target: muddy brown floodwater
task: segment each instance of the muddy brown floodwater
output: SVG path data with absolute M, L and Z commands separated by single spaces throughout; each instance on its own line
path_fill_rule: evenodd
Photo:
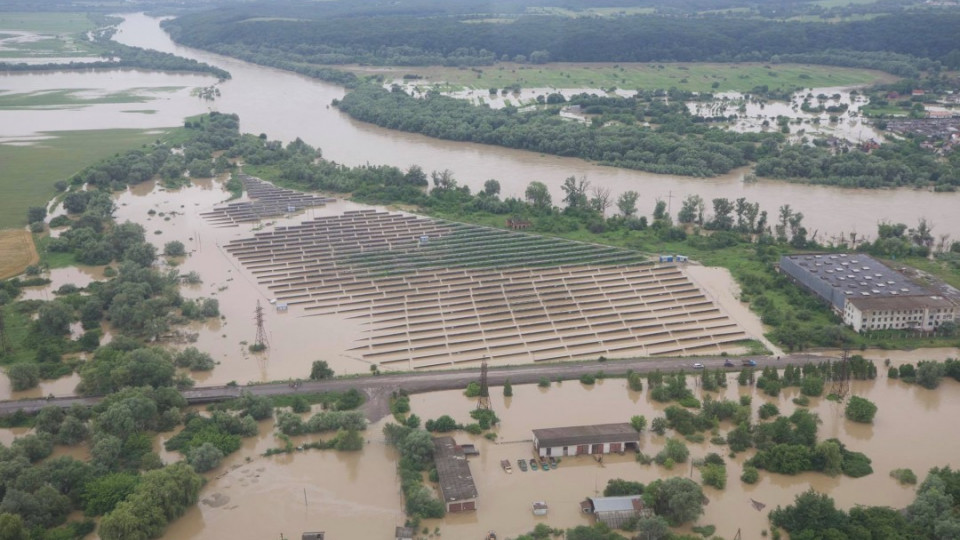
M 271 433 L 272 422 L 262 422 L 260 436 L 246 440 L 243 448 L 206 476 L 210 480 L 201 493 L 201 502 L 171 526 L 163 537 L 172 539 L 296 537 L 305 530 L 325 530 L 331 538 L 390 539 L 394 526 L 403 522 L 394 451 L 384 443 L 381 429 L 389 419 L 371 425 L 365 433 L 367 444 L 362 452 L 309 451 L 266 458 L 259 454 L 280 443 Z M 534 385 L 515 386 L 513 398 L 503 398 L 501 387 L 491 389 L 493 408 L 501 419 L 497 443 L 461 432 L 453 434 L 459 443 L 475 443 L 481 452 L 469 462 L 479 493 L 478 510 L 423 523 L 431 530 L 439 526 L 443 538 L 479 538 L 491 528 L 501 537 L 514 537 L 543 522 L 557 528 L 591 523 L 579 510 L 577 502 L 601 492 L 609 479 L 622 478 L 646 483 L 673 475 L 691 476 L 690 464 L 677 465 L 671 472 L 657 465 L 642 466 L 630 456 L 606 456 L 602 465 L 587 456 L 563 458 L 557 470 L 503 473 L 499 460 L 532 457 L 531 429 L 627 420 L 633 415 L 660 416 L 666 405 L 652 401 L 646 392 L 629 392 L 623 379 L 608 379 L 590 387 L 571 380 L 542 389 Z M 841 405 L 816 397 L 809 408 L 820 416 L 819 438 L 837 437 L 852 450 L 865 452 L 873 461 L 874 473 L 864 478 L 830 477 L 815 472 L 789 476 L 761 472 L 761 480 L 753 486 L 740 482 L 741 467 L 749 452 L 728 461 L 728 484 L 723 492 L 707 486 L 703 489 L 710 501 L 697 524 L 715 524 L 719 536 L 732 538 L 739 528 L 744 538 L 760 538 L 769 510 L 792 503 L 794 496 L 811 487 L 834 498 L 845 510 L 857 504 L 903 507 L 913 500 L 914 488 L 901 486 L 888 475 L 893 468 L 910 467 L 922 478 L 931 466 L 960 465 L 960 439 L 941 436 L 960 404 L 960 383 L 946 379 L 938 390 L 928 390 L 881 376 L 877 381 L 853 382 L 851 391 L 880 405 L 874 425 L 861 425 L 844 420 Z M 466 424 L 476 403 L 457 390 L 412 396 L 412 411 L 425 419 L 447 414 Z M 754 410 L 766 402 L 776 403 L 785 416 L 797 409 L 791 400 L 799 394 L 796 388 L 786 389 L 778 399 L 736 385 L 735 374 L 729 374 L 730 386 L 718 395 L 730 399 L 751 394 Z M 651 456 L 661 449 L 666 438 L 646 433 L 641 436 L 641 450 Z M 714 451 L 726 457 L 726 448 L 708 443 L 688 443 L 693 459 Z M 531 512 L 531 502 L 543 500 L 550 506 L 547 517 L 534 517 Z M 750 498 L 768 505 L 762 513 L 751 508 Z M 693 471 L 692 478 L 699 482 L 699 472 Z M 721 433 L 733 427 L 721 424 Z M 296 440 L 316 440 L 317 435 Z

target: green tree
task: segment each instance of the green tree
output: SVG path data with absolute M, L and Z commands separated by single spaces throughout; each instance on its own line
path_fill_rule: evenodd
M 637 213 L 637 201 L 639 198 L 639 194 L 635 191 L 630 190 L 622 193 L 618 198 L 616 202 L 617 207 L 621 215 L 625 218 L 631 218 Z
M 504 397 L 512 397 L 513 394 L 512 385 L 509 379 L 506 379 L 504 383 L 503 389 L 503 393 Z
M 13 390 L 20 391 L 36 387 L 39 383 L 39 367 L 35 364 L 18 363 L 12 365 L 7 368 L 7 374 L 12 386 Z
M 827 440 L 818 444 L 815 450 L 815 457 L 822 465 L 822 471 L 829 476 L 837 476 L 842 473 L 843 458 L 840 447 L 836 442 Z
M 851 396 L 845 408 L 845 416 L 850 420 L 861 423 L 872 423 L 874 417 L 877 411 L 877 406 L 867 399 L 856 396 Z
M 177 240 L 166 243 L 164 246 L 163 252 L 165 256 L 178 257 L 186 255 L 185 247 L 183 243 Z
M 725 487 L 727 479 L 727 472 L 725 466 L 712 463 L 708 463 L 700 468 L 702 484 L 712 486 L 718 489 L 723 490 Z
M 487 196 L 491 197 L 495 197 L 499 195 L 501 188 L 500 184 L 497 180 L 493 179 L 487 179 L 484 184 L 483 193 Z
M 938 387 L 944 372 L 944 364 L 934 361 L 922 361 L 918 363 L 916 371 L 916 383 L 928 389 L 934 389 Z
M 0 515 L 0 540 L 28 540 L 29 536 L 22 519 L 19 514 L 11 513 L 4 513 Z
M 703 512 L 703 495 L 701 487 L 690 479 L 681 477 L 673 477 L 665 480 L 658 480 L 647 486 L 644 495 L 644 499 L 657 515 L 663 517 L 674 527 L 697 519 Z
M 364 440 L 361 434 L 356 430 L 342 430 L 336 437 L 335 449 L 341 451 L 357 451 L 362 449 L 364 444 Z
M 644 415 L 636 415 L 631 417 L 630 422 L 633 428 L 638 432 L 641 432 L 646 429 L 647 421 Z
M 750 484 L 754 484 L 758 481 L 759 477 L 759 473 L 757 468 L 746 464 L 743 468 L 743 471 L 740 478 L 745 483 Z
M 548 187 L 543 183 L 538 181 L 534 181 L 529 183 L 525 191 L 525 198 L 535 209 L 540 211 L 549 210 L 552 206 L 552 199 Z
M 322 360 L 317 360 L 312 363 L 310 375 L 310 380 L 322 380 L 332 378 L 334 374 L 333 370 L 329 367 L 327 362 Z
M 224 456 L 221 450 L 209 442 L 206 442 L 201 445 L 189 451 L 187 455 L 187 461 L 198 473 L 206 472 L 215 468 L 220 464 Z
M 138 475 L 130 473 L 120 472 L 96 478 L 85 485 L 83 492 L 82 499 L 84 506 L 84 511 L 87 516 L 103 515 L 113 510 L 117 504 L 123 500 L 134 491 L 140 480 Z
M 670 537 L 669 523 L 663 517 L 657 516 L 652 516 L 639 519 L 636 524 L 635 530 L 636 538 L 644 540 L 664 540 Z
M 675 463 L 685 463 L 689 457 L 689 450 L 685 444 L 680 439 L 668 438 L 664 448 L 655 456 L 655 460 L 658 464 L 663 465 L 669 460 Z
M 28 223 L 43 222 L 47 216 L 47 212 L 45 207 L 29 207 L 27 213 Z

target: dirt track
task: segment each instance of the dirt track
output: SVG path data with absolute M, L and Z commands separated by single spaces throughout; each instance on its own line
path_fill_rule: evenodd
M 411 394 L 465 388 L 468 383 L 479 379 L 479 368 L 470 370 L 421 372 L 342 378 L 320 381 L 306 381 L 295 387 L 288 383 L 277 383 L 238 387 L 201 387 L 181 392 L 190 404 L 202 404 L 234 398 L 246 391 L 258 396 L 265 396 L 332 391 L 344 391 L 355 387 L 368 397 L 363 407 L 368 420 L 375 421 L 389 414 L 389 398 L 393 391 L 403 390 Z M 500 387 L 508 377 L 512 384 L 534 384 L 544 377 L 552 381 L 559 379 L 567 380 L 602 371 L 607 375 L 623 375 L 629 370 L 644 373 L 659 369 L 663 371 L 692 370 L 693 363 L 698 362 L 711 369 L 722 368 L 726 358 L 665 358 L 599 362 L 582 362 L 543 364 L 503 367 L 491 367 L 488 372 L 489 385 Z M 76 404 L 93 405 L 100 401 L 101 397 L 61 397 L 57 398 L 0 402 L 0 414 L 7 415 L 17 411 L 34 412 L 48 405 L 56 405 L 66 408 Z M 831 357 L 802 354 L 795 354 L 782 357 L 756 356 L 750 358 L 760 367 L 769 365 L 784 366 L 788 363 L 799 364 L 824 361 Z M 741 358 L 730 359 L 738 366 L 729 369 L 738 371 Z

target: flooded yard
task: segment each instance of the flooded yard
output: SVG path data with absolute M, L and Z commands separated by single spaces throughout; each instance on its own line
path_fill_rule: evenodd
M 481 454 L 468 460 L 479 494 L 477 511 L 455 514 L 421 524 L 447 538 L 479 538 L 493 528 L 501 538 L 518 536 L 543 521 L 553 527 L 570 527 L 590 523 L 577 504 L 586 497 L 601 494 L 608 480 L 621 478 L 645 483 L 676 475 L 701 479 L 687 462 L 668 470 L 656 465 L 639 465 L 632 455 L 606 455 L 600 464 L 590 456 L 563 458 L 556 470 L 520 472 L 515 461 L 532 457 L 531 429 L 624 421 L 640 413 L 652 421 L 668 405 L 652 401 L 646 392 L 631 392 L 623 379 L 607 379 L 589 387 L 571 380 L 542 389 L 534 385 L 514 386 L 514 397 L 504 398 L 500 387 L 491 388 L 491 405 L 501 420 L 497 443 L 461 432 L 453 433 L 458 443 L 473 443 Z M 395 526 L 404 523 L 394 450 L 384 444 L 381 429 L 387 419 L 370 426 L 364 435 L 368 443 L 362 452 L 311 451 L 271 457 L 259 457 L 266 449 L 281 444 L 270 432 L 271 422 L 262 422 L 260 437 L 245 440 L 244 448 L 207 476 L 211 481 L 202 489 L 201 503 L 169 528 L 164 538 L 221 538 L 233 536 L 294 537 L 307 530 L 325 530 L 331 537 L 389 539 Z M 930 466 L 959 465 L 960 440 L 944 440 L 938 435 L 960 405 L 960 383 L 946 379 L 938 390 L 928 390 L 882 376 L 878 380 L 852 383 L 852 392 L 875 402 L 880 407 L 874 425 L 855 424 L 844 419 L 841 405 L 815 397 L 809 409 L 820 416 L 819 439 L 834 437 L 873 460 L 874 474 L 858 479 L 811 473 L 789 476 L 761 472 L 759 483 L 750 486 L 738 480 L 749 451 L 727 461 L 728 483 L 724 491 L 703 487 L 709 502 L 697 525 L 714 524 L 720 537 L 732 538 L 739 528 L 744 538 L 759 538 L 768 525 L 766 513 L 811 487 L 834 498 L 840 507 L 849 508 L 857 504 L 903 507 L 912 501 L 914 488 L 901 486 L 888 475 L 893 468 L 910 467 L 922 479 Z M 426 419 L 448 414 L 465 424 L 477 402 L 458 390 L 411 396 L 412 412 Z M 750 388 L 738 388 L 732 373 L 729 387 L 716 396 L 734 399 L 751 394 L 754 412 L 762 403 L 775 402 L 785 416 L 793 413 L 797 388 L 786 389 L 779 398 L 770 398 Z M 654 456 L 667 439 L 645 431 L 641 436 L 641 451 Z M 701 458 L 711 451 L 727 457 L 726 447 L 688 442 L 692 458 Z M 534 501 L 546 501 L 550 512 L 541 518 L 533 515 L 530 508 Z M 506 474 L 499 465 L 503 458 L 514 464 L 513 474 Z M 762 512 L 751 507 L 751 498 L 767 505 Z M 733 427 L 722 423 L 721 434 Z

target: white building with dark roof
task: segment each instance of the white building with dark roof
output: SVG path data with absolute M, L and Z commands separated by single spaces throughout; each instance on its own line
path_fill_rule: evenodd
M 843 321 L 857 331 L 896 329 L 906 329 L 926 331 L 932 331 L 945 322 L 957 320 L 957 307 L 947 299 L 937 296 L 927 295 L 925 296 L 871 297 L 852 297 L 847 299 L 843 315 Z
M 594 454 L 617 453 L 627 451 L 636 451 L 639 447 L 639 433 L 628 423 L 617 423 L 613 424 L 605 424 L 539 429 L 533 430 L 533 438 L 534 448 L 537 454 L 542 457 L 557 457 Z

